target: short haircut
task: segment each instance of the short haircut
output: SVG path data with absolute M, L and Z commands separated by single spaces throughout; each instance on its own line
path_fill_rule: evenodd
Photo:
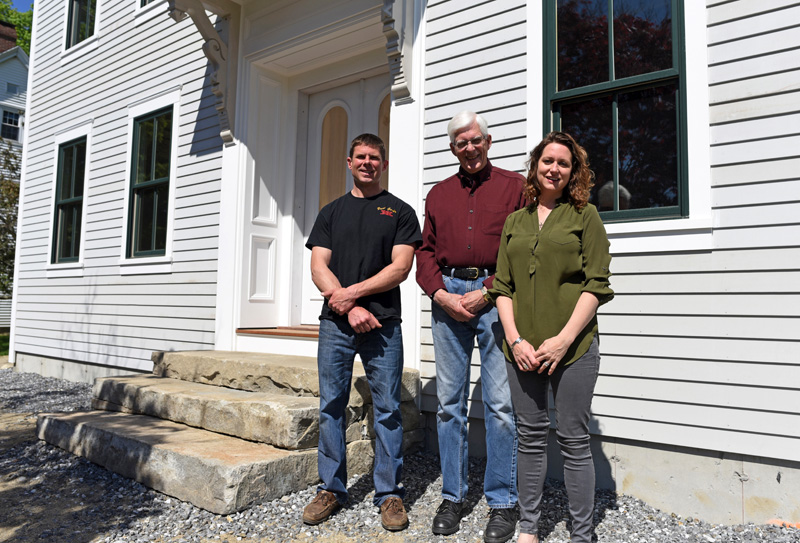
M 488 123 L 481 115 L 471 111 L 465 110 L 456 114 L 449 122 L 447 126 L 447 131 L 451 144 L 455 144 L 455 137 L 456 133 L 470 126 L 474 123 L 477 123 L 484 138 L 488 138 Z
M 564 145 L 570 151 L 572 158 L 572 169 L 570 178 L 564 194 L 577 209 L 583 209 L 588 203 L 591 189 L 594 183 L 594 173 L 590 170 L 587 153 L 569 133 L 555 131 L 547 134 L 543 140 L 530 152 L 528 161 L 526 163 L 528 170 L 524 193 L 532 206 L 538 205 L 538 198 L 541 192 L 537 176 L 538 161 L 541 157 L 546 146 L 552 143 Z
M 370 133 L 364 133 L 353 139 L 350 145 L 349 153 L 348 157 L 353 158 L 354 150 L 356 146 L 363 145 L 379 149 L 382 161 L 386 161 L 386 151 L 384 141 L 379 137 Z

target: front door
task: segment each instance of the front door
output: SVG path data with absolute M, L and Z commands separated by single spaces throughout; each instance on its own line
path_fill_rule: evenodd
M 308 112 L 306 149 L 308 158 L 305 179 L 305 198 L 303 224 L 303 244 L 307 241 L 319 210 L 328 203 L 352 189 L 352 179 L 346 164 L 350 141 L 361 133 L 370 132 L 380 136 L 388 146 L 390 98 L 389 93 L 389 75 L 385 74 L 361 79 L 350 83 L 308 95 Z M 310 251 L 305 249 L 303 260 L 303 276 L 301 310 L 301 324 L 317 324 L 322 304 L 322 297 L 310 278 Z M 387 170 L 381 181 L 383 187 L 388 188 L 389 178 Z

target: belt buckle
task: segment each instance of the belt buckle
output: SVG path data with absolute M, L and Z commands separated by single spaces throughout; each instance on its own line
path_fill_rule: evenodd
M 469 275 L 468 279 L 470 280 L 474 280 L 478 278 L 481 270 L 476 267 L 469 267 L 465 269 L 469 271 Z

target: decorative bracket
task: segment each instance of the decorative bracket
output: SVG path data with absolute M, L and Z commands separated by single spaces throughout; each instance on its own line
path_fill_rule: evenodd
M 384 0 L 381 16 L 383 31 L 387 41 L 386 50 L 392 83 L 391 90 L 393 98 L 397 104 L 414 101 L 410 96 L 409 83 L 406 75 L 407 71 L 405 68 L 408 61 L 404 53 L 405 31 L 409 28 L 406 24 L 408 17 L 406 12 L 409 8 L 405 4 L 407 0 Z
M 198 0 L 169 0 L 169 14 L 177 23 L 189 16 L 205 41 L 202 48 L 213 69 L 210 75 L 212 85 L 211 90 L 215 97 L 215 104 L 220 124 L 220 135 L 225 145 L 232 145 L 234 141 L 234 126 L 238 49 L 239 8 L 235 3 L 225 0 L 213 0 L 209 3 Z M 207 14 L 207 10 L 227 20 L 228 41 L 223 40 Z

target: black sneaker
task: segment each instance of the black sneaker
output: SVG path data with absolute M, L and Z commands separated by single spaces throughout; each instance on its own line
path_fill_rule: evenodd
M 462 517 L 463 508 L 463 504 L 444 499 L 439 506 L 432 523 L 432 532 L 437 535 L 450 535 L 456 533 L 460 527 L 460 521 Z
M 495 508 L 490 510 L 490 517 L 485 530 L 484 539 L 486 543 L 503 543 L 514 537 L 518 515 L 516 506 L 511 508 L 499 509 Z

